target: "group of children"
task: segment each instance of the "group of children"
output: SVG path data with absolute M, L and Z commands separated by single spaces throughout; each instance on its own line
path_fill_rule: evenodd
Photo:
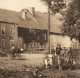
M 56 48 L 56 50 L 51 50 L 54 51 L 50 53 L 52 54 L 50 54 L 44 58 L 44 64 L 46 69 L 50 68 L 51 65 L 52 67 L 53 63 L 56 67 L 57 63 L 60 67 L 60 57 L 59 57 L 61 53 L 62 50 L 61 45 L 58 44 Z
M 76 68 L 77 62 L 76 64 L 76 59 L 73 59 L 72 55 L 71 52 L 72 54 L 71 48 L 65 49 L 67 48 L 63 47 L 63 50 L 59 44 L 58 47 L 57 47 L 55 52 L 54 53 L 54 54 L 47 55 L 44 59 L 44 61 L 43 59 L 44 63 L 45 69 L 50 69 L 52 65 L 53 66 L 59 65 L 58 66 L 59 70 L 62 70 L 62 68 L 63 63 L 61 62 L 64 62 L 64 66 L 65 64 L 67 69 L 69 65 L 70 67 L 69 70 L 71 67 Z M 35 78 L 44 78 L 46 77 L 42 77 L 44 76 L 39 73 L 40 71 L 38 67 L 36 67 L 33 74 Z M 71 65 L 70 66 L 70 61 L 71 61 Z
M 54 52 L 52 52 L 54 53 L 50 55 L 53 55 L 51 57 L 49 56 L 45 57 L 44 62 L 45 67 L 46 69 L 50 68 L 50 66 L 58 67 L 60 71 L 61 69 L 62 71 L 62 68 L 66 67 L 64 68 L 69 68 L 69 69 L 73 67 L 76 67 L 77 66 L 77 62 L 75 58 L 73 58 L 72 48 L 71 50 L 70 46 L 67 50 L 65 47 L 61 48 L 61 45 L 59 45 L 56 47 L 56 51 Z

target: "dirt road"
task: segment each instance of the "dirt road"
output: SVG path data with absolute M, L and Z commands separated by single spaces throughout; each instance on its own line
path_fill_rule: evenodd
M 43 64 L 43 60 L 45 56 L 44 54 L 25 54 L 25 53 L 21 55 L 23 57 L 19 59 L 18 58 L 17 56 L 16 58 L 12 59 L 9 57 L 0 57 L 0 67 L 1 69 L 5 69 L 18 70 L 20 71 L 24 69 L 25 67 L 34 68 L 37 66 L 42 66 Z

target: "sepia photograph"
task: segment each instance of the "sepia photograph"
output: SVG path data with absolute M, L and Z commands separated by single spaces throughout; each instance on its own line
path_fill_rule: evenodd
M 80 78 L 80 0 L 0 0 L 0 78 Z

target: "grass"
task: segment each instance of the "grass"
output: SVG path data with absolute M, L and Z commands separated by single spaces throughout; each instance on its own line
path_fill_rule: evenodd
M 43 59 L 45 55 L 37 54 L 39 55 L 35 54 L 26 54 L 28 55 L 23 55 L 23 57 L 21 57 L 25 60 L 20 60 L 22 59 L 18 60 L 17 58 L 12 60 L 8 57 L 0 57 L 0 78 L 33 78 L 32 73 L 35 67 L 38 66 L 39 66 L 39 67 L 43 65 Z M 51 69 L 47 70 L 43 69 L 44 70 L 41 70 L 40 74 L 44 75 L 45 76 L 47 77 L 45 78 L 80 78 L 80 70 L 67 70 L 61 71 L 57 69 Z M 28 72 L 24 70 L 29 70 L 27 69 L 31 70 Z

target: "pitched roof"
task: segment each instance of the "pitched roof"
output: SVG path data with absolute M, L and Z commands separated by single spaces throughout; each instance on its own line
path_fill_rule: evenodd
M 61 33 L 61 31 L 60 27 L 62 26 L 63 22 L 59 20 L 61 19 L 59 18 L 62 18 L 62 16 L 56 15 L 51 15 L 50 30 L 51 32 L 56 33 Z M 40 12 L 37 12 L 36 15 L 36 19 L 40 22 L 38 23 L 46 29 L 48 29 L 48 15 Z
M 0 21 L 4 21 L 12 23 L 17 23 L 18 25 L 18 27 L 22 27 L 27 28 L 37 29 L 48 30 L 48 15 L 44 13 L 38 12 L 37 11 L 34 18 L 39 22 L 32 21 L 34 20 L 28 19 L 24 20 L 21 16 L 21 12 L 12 11 L 3 9 L 0 9 Z M 50 31 L 56 33 L 61 33 L 59 26 L 61 26 L 62 22 L 60 21 L 59 20 L 59 16 L 56 15 L 54 16 L 51 15 L 51 26 Z

